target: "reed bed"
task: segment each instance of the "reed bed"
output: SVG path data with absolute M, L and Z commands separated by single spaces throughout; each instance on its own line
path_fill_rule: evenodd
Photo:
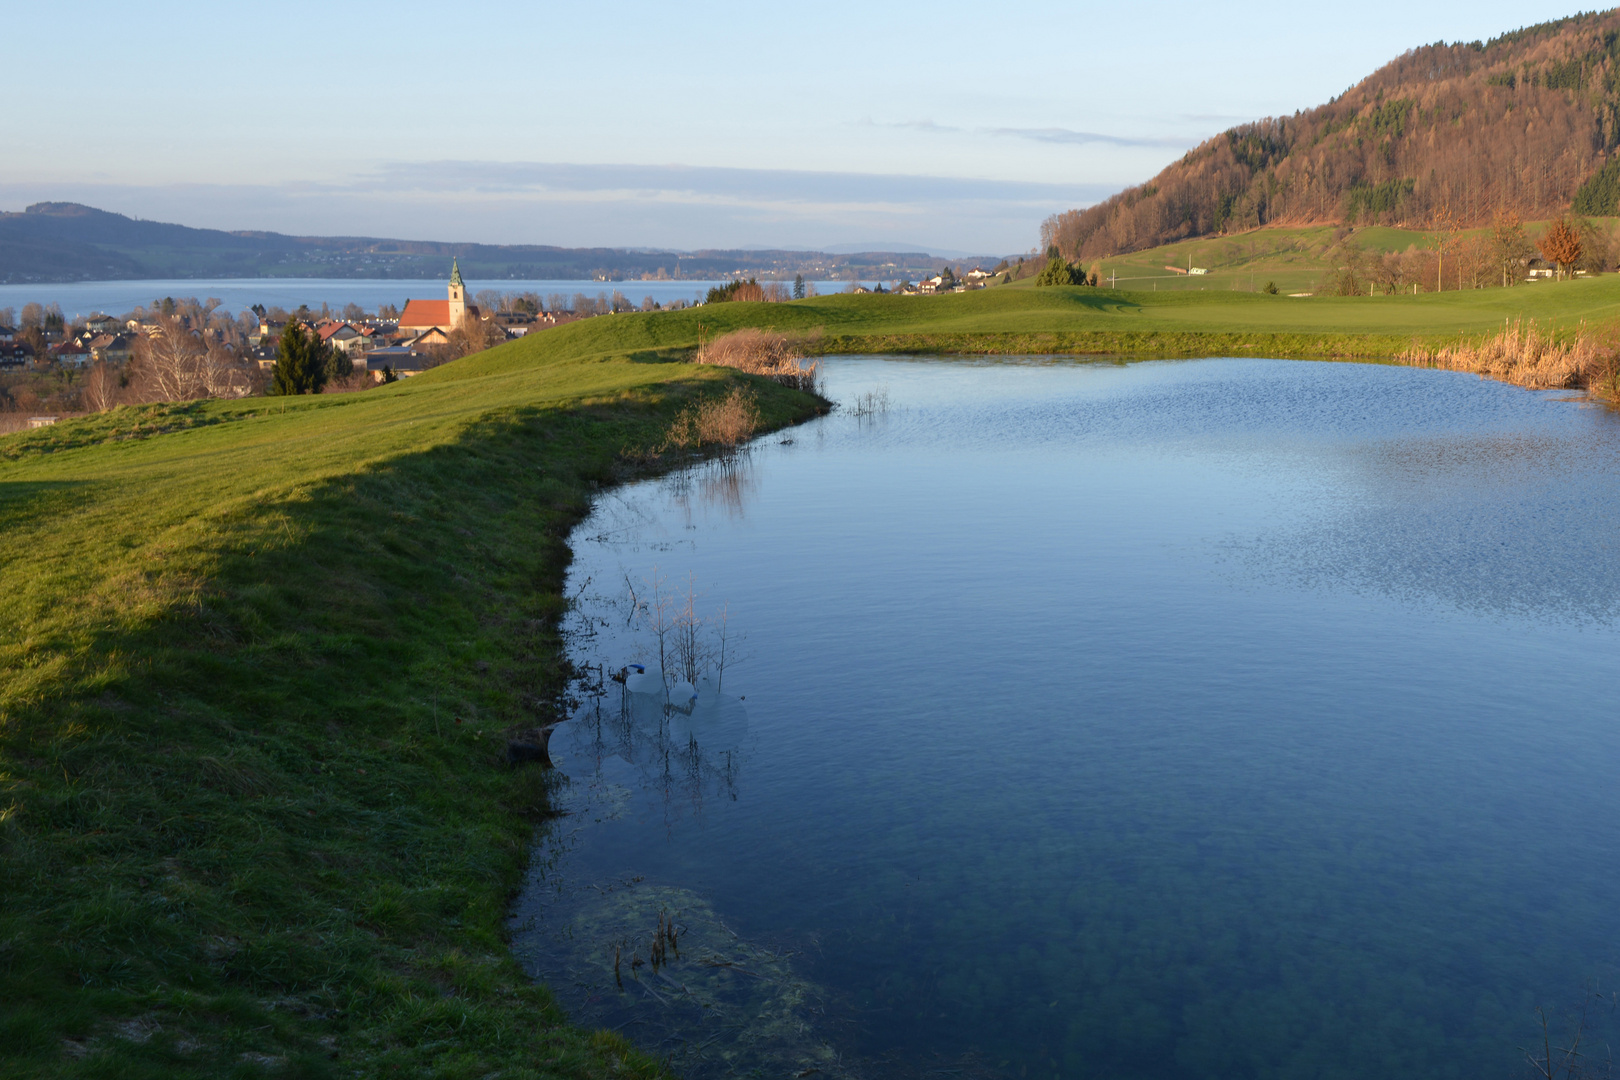
M 1620 344 L 1613 329 L 1595 332 L 1583 323 L 1570 335 L 1558 335 L 1537 327 L 1534 321 L 1515 320 L 1496 333 L 1483 338 L 1437 346 L 1415 343 L 1396 357 L 1406 364 L 1467 372 L 1532 389 L 1584 389 L 1611 400 L 1617 398 L 1617 385 L 1620 381 Z
M 748 441 L 759 428 L 760 418 L 757 402 L 752 393 L 739 388 L 723 398 L 706 400 L 684 410 L 677 416 L 666 437 L 665 447 L 691 448 L 717 446 L 733 449 Z
M 771 379 L 781 385 L 812 393 L 819 393 L 821 374 L 820 362 L 812 361 L 806 364 L 806 345 L 813 339 L 799 338 L 754 328 L 744 328 L 720 336 L 700 346 L 695 357 L 696 363 L 724 366 Z

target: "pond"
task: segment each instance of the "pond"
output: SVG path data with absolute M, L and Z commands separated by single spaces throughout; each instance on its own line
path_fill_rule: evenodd
M 1225 359 L 1149 362 L 851 358 L 828 363 L 833 415 L 759 441 L 745 456 L 606 493 L 573 537 L 574 659 L 600 673 L 551 742 L 563 817 L 543 832 L 512 921 L 517 955 L 580 1024 L 617 1028 L 690 1076 L 1315 1077 L 1524 1075 L 1541 1005 L 1559 1035 L 1588 994 L 1609 989 L 1620 952 L 1620 708 L 1620 421 L 1566 394 L 1533 393 L 1463 375 L 1376 365 Z M 695 688 L 640 694 L 608 677 L 632 662 L 659 671 L 660 623 L 670 683 L 696 673 Z M 1613 1012 L 1593 1003 L 1586 1038 L 1606 1038 Z

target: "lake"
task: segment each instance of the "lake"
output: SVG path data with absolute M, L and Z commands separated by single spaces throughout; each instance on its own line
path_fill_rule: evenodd
M 1522 1076 L 1543 1005 L 1557 1036 L 1589 990 L 1612 987 L 1620 945 L 1620 709 L 1620 417 L 1564 394 L 1529 392 L 1464 375 L 1375 365 L 1231 359 L 1149 362 L 846 358 L 827 361 L 831 416 L 757 441 L 745 456 L 605 493 L 573 537 L 574 659 L 600 672 L 551 740 L 561 817 L 539 835 L 529 880 L 511 916 L 517 956 L 582 1025 L 614 1027 L 693 1077 L 758 1076 L 1215 1077 Z M 669 668 L 684 651 L 706 668 L 697 693 L 635 693 L 605 676 L 633 661 L 658 669 L 660 621 Z M 1591 1008 L 1589 1046 L 1613 1032 L 1613 1012 Z
M 319 311 L 322 302 L 339 311 L 351 301 L 374 313 L 383 303 L 402 307 L 409 298 L 444 299 L 449 267 L 443 280 L 268 278 L 258 279 L 189 279 L 0 285 L 0 307 L 22 308 L 26 303 L 58 303 L 68 320 L 98 313 L 121 315 L 165 297 L 219 298 L 228 310 L 241 312 L 256 304 L 294 311 L 303 303 Z M 648 295 L 661 304 L 700 300 L 717 281 L 651 281 L 513 280 L 480 281 L 468 278 L 469 297 L 487 289 L 510 293 L 536 292 L 544 299 L 552 294 L 595 296 L 619 291 L 639 305 Z M 841 293 L 851 282 L 813 282 L 822 293 Z

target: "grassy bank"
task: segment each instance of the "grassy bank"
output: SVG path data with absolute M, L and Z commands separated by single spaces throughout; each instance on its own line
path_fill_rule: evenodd
M 503 913 L 546 799 L 539 773 L 503 768 L 504 730 L 551 718 L 564 672 L 555 628 L 570 531 L 598 487 L 619 480 L 695 401 L 722 399 L 747 378 L 724 368 L 674 363 L 726 331 L 753 325 L 808 336 L 817 352 L 946 351 L 1373 356 L 1498 330 L 1508 318 L 1533 319 L 1556 334 L 1620 315 L 1620 278 L 1431 296 L 1300 300 L 1272 296 L 1007 287 L 940 297 L 848 296 L 597 318 L 557 328 L 386 388 L 353 395 L 136 407 L 0 440 L 0 1076 L 650 1076 L 657 1066 L 612 1037 L 575 1032 L 513 965 L 502 938 Z M 765 423 L 789 424 L 819 407 L 810 395 L 754 380 Z
M 657 1067 L 612 1036 L 575 1032 L 508 957 L 501 927 L 535 821 L 546 812 L 541 773 L 503 767 L 504 729 L 551 718 L 562 674 L 554 626 L 567 557 L 564 539 L 597 487 L 623 475 L 621 449 L 656 445 L 683 408 L 745 380 L 724 369 L 673 366 L 618 354 L 590 333 L 556 334 L 361 395 L 133 408 L 0 440 L 0 1009 L 0 1076 L 651 1076 Z M 814 412 L 815 398 L 764 383 L 754 386 L 766 423 L 783 424 Z

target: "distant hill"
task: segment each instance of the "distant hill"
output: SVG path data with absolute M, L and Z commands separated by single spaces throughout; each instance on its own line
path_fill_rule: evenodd
M 288 277 L 435 279 L 444 277 L 450 257 L 458 257 L 466 276 L 485 280 L 552 279 L 638 280 L 644 275 L 694 279 L 724 279 L 738 274 L 774 277 L 806 276 L 831 279 L 919 277 L 937 272 L 944 261 L 925 252 L 839 252 L 708 250 L 697 252 L 433 242 L 350 237 L 298 237 L 269 232 L 231 232 L 140 220 L 74 203 L 43 202 L 21 212 L 0 212 L 0 282 L 49 282 L 87 280 Z
M 1438 44 L 1411 50 L 1329 103 L 1307 111 L 1235 127 L 1203 143 L 1151 180 L 1087 209 L 1055 215 L 1042 226 L 1043 247 L 1057 246 L 1066 257 L 1085 261 L 1189 238 L 1236 232 L 1265 225 L 1364 224 L 1426 227 L 1443 214 L 1465 227 L 1486 224 L 1499 209 L 1530 219 L 1555 217 L 1574 204 L 1582 213 L 1613 215 L 1620 206 L 1620 11 L 1610 10 L 1525 28 L 1485 42 Z

